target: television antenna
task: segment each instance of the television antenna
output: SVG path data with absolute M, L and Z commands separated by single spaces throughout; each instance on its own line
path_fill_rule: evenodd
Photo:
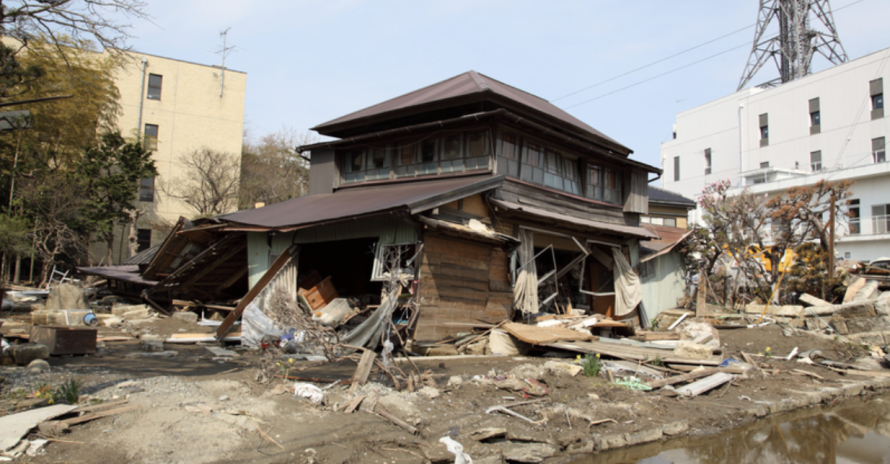
M 230 52 L 236 48 L 235 46 L 227 47 L 227 34 L 231 27 L 230 27 L 219 33 L 221 38 L 222 36 L 223 42 L 222 48 L 214 53 L 221 54 L 222 58 L 221 70 L 220 89 L 220 93 L 219 95 L 221 99 L 223 95 L 224 84 L 225 70 L 225 61 L 226 57 Z

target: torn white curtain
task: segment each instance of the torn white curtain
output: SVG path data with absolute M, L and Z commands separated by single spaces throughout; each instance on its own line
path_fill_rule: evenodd
M 619 248 L 612 248 L 614 263 L 613 269 L 614 273 L 615 303 L 614 315 L 619 316 L 624 316 L 633 311 L 642 300 L 642 287 L 639 277 L 634 271 L 622 253 Z
M 525 315 L 533 314 L 538 312 L 539 308 L 536 265 L 533 259 L 534 255 L 533 232 L 526 229 L 520 229 L 519 235 L 520 243 L 518 250 L 518 265 L 519 267 L 514 288 L 514 299 L 513 308 L 520 311 Z
M 283 291 L 296 308 L 298 260 L 298 247 L 292 247 L 290 251 L 290 257 L 288 261 L 277 273 L 246 308 L 242 315 L 242 345 L 249 346 L 256 346 L 266 336 L 273 338 L 279 338 L 284 332 L 283 328 L 279 327 L 276 321 L 266 316 L 266 308 L 273 293 Z

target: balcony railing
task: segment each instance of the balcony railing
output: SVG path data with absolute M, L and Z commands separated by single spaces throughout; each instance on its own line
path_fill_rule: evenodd
M 890 215 L 881 215 L 870 218 L 852 218 L 848 219 L 849 235 L 871 235 L 886 234 L 890 233 Z

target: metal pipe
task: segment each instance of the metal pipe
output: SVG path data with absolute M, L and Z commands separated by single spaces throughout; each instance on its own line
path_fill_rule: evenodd
M 141 143 L 142 139 L 141 135 L 143 129 L 142 124 L 143 106 L 145 94 L 145 83 L 146 73 L 147 59 L 143 57 L 142 62 L 142 75 L 140 95 L 140 99 L 138 112 L 137 131 L 137 137 Z

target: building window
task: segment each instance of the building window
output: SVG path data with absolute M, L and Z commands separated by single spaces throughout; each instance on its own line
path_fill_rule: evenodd
M 810 153 L 810 164 L 812 172 L 817 172 L 822 170 L 822 166 L 821 151 L 815 151 Z
M 152 124 L 145 124 L 144 129 L 144 149 L 151 151 L 156 151 L 158 146 L 158 137 L 159 129 L 158 125 Z
M 885 139 L 884 137 L 879 137 L 872 140 L 872 147 L 873 159 L 874 163 L 881 163 L 886 162 Z
M 869 82 L 871 103 L 872 103 L 871 120 L 883 118 L 884 114 L 883 99 L 883 87 L 882 78 L 877 79 Z
M 150 247 L 151 245 L 151 229 L 137 229 L 137 252 L 140 252 Z
M 588 165 L 585 196 L 591 199 L 616 204 L 620 202 L 621 194 L 621 184 L 619 172 L 613 169 L 594 165 Z
M 651 222 L 650 217 L 648 216 L 641 216 L 640 221 L 641 223 L 645 223 L 647 224 Z
M 857 235 L 861 233 L 860 214 L 860 199 L 849 199 L 848 202 L 848 214 L 849 230 L 851 235 Z
M 821 133 L 821 122 L 820 101 L 818 97 L 813 99 L 809 100 L 809 104 L 810 124 L 811 122 L 810 131 L 811 135 Z
M 769 139 L 768 115 L 767 113 L 759 115 L 760 141 L 760 146 L 763 147 L 768 145 Z
M 676 227 L 676 219 L 674 218 L 665 218 L 664 221 L 664 225 L 668 227 Z
M 155 178 L 153 177 L 151 178 L 145 178 L 141 179 L 139 191 L 139 201 L 150 202 L 154 202 L 155 182 Z
M 890 233 L 890 204 L 884 204 L 880 205 L 872 205 L 872 234 L 883 234 Z
M 770 164 L 768 161 L 766 162 L 761 162 L 759 166 L 760 166 L 761 169 L 764 169 L 769 168 Z
M 712 170 L 712 163 L 711 148 L 706 148 L 704 152 L 705 160 L 705 175 L 707 175 L 711 174 Z
M 543 167 L 544 159 L 543 147 L 532 143 L 526 143 L 523 149 L 522 156 L 522 164 L 521 168 L 520 179 L 532 183 L 543 185 L 544 181 Z
M 545 150 L 545 163 L 544 186 L 564 191 L 571 194 L 580 195 L 580 182 L 576 165 L 577 161 L 566 158 L 563 154 L 549 148 Z
M 162 76 L 161 75 L 149 74 L 147 99 L 161 100 Z
M 514 134 L 504 133 L 502 137 L 500 154 L 498 160 L 498 173 L 517 178 L 519 177 L 519 160 L 520 140 Z
M 673 159 L 674 171 L 674 180 L 675 182 L 680 180 L 680 160 L 679 156 L 675 156 Z

